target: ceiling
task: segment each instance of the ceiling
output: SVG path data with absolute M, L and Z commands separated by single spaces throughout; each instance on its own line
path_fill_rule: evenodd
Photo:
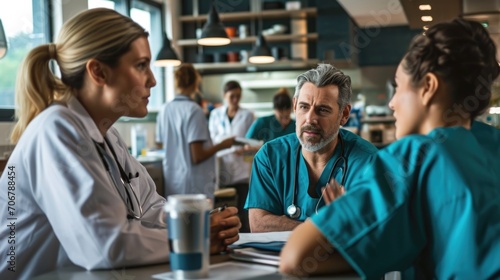
M 458 16 L 483 23 L 487 28 L 490 35 L 497 47 L 497 60 L 500 60 L 500 0 L 369 0 L 336 0 L 346 11 L 357 25 L 364 28 L 370 27 L 401 26 L 408 26 L 413 29 L 423 28 L 425 24 L 420 18 L 425 15 L 430 15 L 433 19 L 430 24 L 434 24 L 439 22 L 452 20 Z M 421 11 L 418 5 L 429 4 L 433 8 L 429 11 Z M 500 87 L 500 79 L 497 86 Z
M 413 29 L 423 28 L 426 23 L 422 22 L 421 16 L 432 16 L 433 20 L 431 24 L 444 21 L 448 21 L 456 17 L 462 13 L 462 0 L 372 0 L 368 1 L 364 0 L 336 0 L 348 13 L 358 26 L 363 28 L 376 26 L 380 27 L 405 25 Z M 428 4 L 433 8 L 429 11 L 423 11 L 419 10 L 419 5 Z M 477 2 L 481 2 L 481 0 L 474 0 Z

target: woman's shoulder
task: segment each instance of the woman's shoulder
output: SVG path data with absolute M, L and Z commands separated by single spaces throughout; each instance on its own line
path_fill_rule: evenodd
M 251 114 L 252 115 L 253 115 L 253 111 L 250 111 L 252 110 L 245 108 L 241 107 L 238 109 L 242 111 L 241 112 L 247 115 Z
M 48 131 L 48 127 L 59 126 L 59 127 L 69 125 L 73 126 L 79 123 L 78 119 L 74 112 L 63 104 L 53 104 L 41 112 L 38 116 L 34 118 L 30 124 L 30 126 L 34 126 L 43 130 L 44 131 Z
M 38 145 L 35 143 L 50 143 L 51 146 L 57 146 L 57 142 L 71 142 L 77 143 L 81 142 L 84 136 L 82 135 L 86 134 L 85 127 L 72 110 L 63 105 L 51 105 L 44 110 L 32 120 L 22 135 L 18 143 L 20 146 L 27 147 L 34 146 L 31 144 Z
M 214 108 L 211 113 L 212 114 L 225 114 L 226 110 L 226 107 L 224 106 L 221 106 Z
M 426 135 L 415 134 L 406 136 L 394 142 L 381 151 L 384 151 L 395 154 L 420 153 L 424 150 L 426 153 L 433 152 L 440 153 L 446 150 L 453 150 L 460 146 L 466 141 L 474 141 L 471 131 L 461 127 L 441 127 L 433 130 Z

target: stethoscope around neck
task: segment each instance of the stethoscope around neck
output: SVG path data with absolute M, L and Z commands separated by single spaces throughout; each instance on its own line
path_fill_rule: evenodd
M 292 197 L 292 204 L 287 207 L 287 213 L 291 219 L 295 219 L 299 218 L 301 214 L 301 209 L 296 204 L 296 199 L 298 191 L 297 185 L 298 177 L 298 170 L 300 157 L 301 145 L 299 146 L 296 153 L 295 172 Z M 347 170 L 347 160 L 345 157 L 344 143 L 342 138 L 339 133 L 338 137 L 340 142 L 341 148 L 341 153 L 339 157 L 335 161 L 328 177 L 328 181 L 329 183 L 336 168 L 339 163 L 343 162 L 345 167 L 342 171 L 342 167 L 339 167 L 342 173 L 341 182 L 342 187 L 345 183 L 345 177 Z M 318 206 L 323 196 L 324 192 L 323 192 L 316 205 L 316 211 L 317 213 Z
M 143 213 L 142 207 L 138 198 L 134 190 L 131 185 L 131 180 L 132 174 L 127 175 L 123 168 L 119 163 L 115 152 L 113 148 L 106 137 L 104 139 L 110 150 L 115 160 L 117 166 L 120 173 L 120 178 L 126 197 L 120 196 L 125 204 L 127 209 L 127 219 L 136 219 L 141 220 Z M 114 179 L 110 169 L 111 163 L 105 156 L 106 152 L 104 148 L 104 144 L 99 143 L 93 140 L 98 153 L 104 165 L 106 170 L 110 177 L 118 192 L 121 194 L 120 189 L 121 189 L 116 183 Z M 138 177 L 138 172 L 134 177 Z

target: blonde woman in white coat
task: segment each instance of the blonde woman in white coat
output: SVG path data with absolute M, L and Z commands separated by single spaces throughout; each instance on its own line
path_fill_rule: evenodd
M 215 109 L 210 113 L 209 124 L 210 135 L 214 143 L 219 143 L 229 136 L 244 137 L 255 119 L 254 115 L 250 110 L 240 107 L 239 103 L 241 98 L 242 90 L 240 84 L 236 81 L 228 81 L 224 86 L 223 90 L 224 100 L 224 105 Z M 234 146 L 231 148 L 218 152 L 218 182 L 220 187 L 236 187 L 238 194 L 238 204 L 243 226 L 241 232 L 248 232 L 246 211 L 242 208 L 247 195 L 251 163 L 244 160 L 243 151 L 242 146 Z
M 66 266 L 77 266 L 83 269 L 108 269 L 167 262 L 169 258 L 167 233 L 162 207 L 166 200 L 158 195 L 153 181 L 143 166 L 128 153 L 126 145 L 112 126 L 121 116 L 142 117 L 146 116 L 150 88 L 157 84 L 150 67 L 151 57 L 147 31 L 129 18 L 109 9 L 91 9 L 77 15 L 65 23 L 56 42 L 36 47 L 28 54 L 20 69 L 16 88 L 17 120 L 11 139 L 16 145 L 0 180 L 4 191 L 0 196 L 0 203 L 4 208 L 0 213 L 0 219 L 11 225 L 0 228 L 0 251 L 6 256 L 0 264 L 0 279 L 25 279 Z M 219 252 L 238 239 L 239 221 L 235 207 L 211 217 L 211 253 Z M 49 66 L 50 60 L 56 61 L 61 73 L 61 79 L 52 74 Z

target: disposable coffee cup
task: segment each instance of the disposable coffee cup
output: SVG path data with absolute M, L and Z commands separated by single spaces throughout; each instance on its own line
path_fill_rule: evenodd
M 170 250 L 170 266 L 176 280 L 177 279 L 194 279 L 207 278 L 209 270 L 210 241 L 209 239 L 210 223 L 209 213 L 211 206 L 205 195 L 201 194 L 195 194 L 191 195 L 169 195 L 164 209 L 167 213 L 167 227 Z

